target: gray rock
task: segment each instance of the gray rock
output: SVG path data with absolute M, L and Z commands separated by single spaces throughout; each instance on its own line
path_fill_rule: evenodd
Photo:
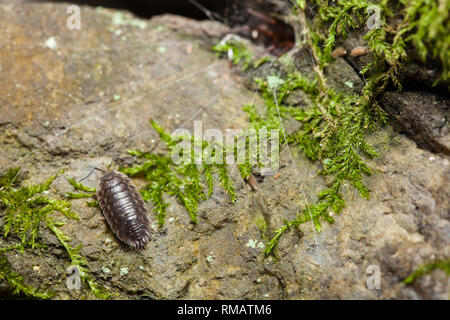
M 373 193 L 370 200 L 362 200 L 351 187 L 344 189 L 347 205 L 333 225 L 324 224 L 322 232 L 314 234 L 311 224 L 306 224 L 282 237 L 275 253 L 277 258 L 262 256 L 263 241 L 287 219 L 292 219 L 305 204 L 313 202 L 326 181 L 316 174 L 321 169 L 292 148 L 300 181 L 296 177 L 287 149 L 281 152 L 280 177 L 267 176 L 259 182 L 258 192 L 252 192 L 240 178 L 236 167 L 231 171 L 238 198 L 233 204 L 218 185 L 211 198 L 200 205 L 198 224 L 193 226 L 184 207 L 171 197 L 165 227 L 155 229 L 146 250 L 132 251 L 121 245 L 107 226 L 98 209 L 87 207 L 84 200 L 73 200 L 73 208 L 80 217 L 80 222 L 57 217 L 67 223 L 60 229 L 71 238 L 74 245 L 82 244 L 81 252 L 87 259 L 91 275 L 116 298 L 189 299 L 195 298 L 252 299 L 358 299 L 422 298 L 447 299 L 450 293 L 450 282 L 443 272 L 437 270 L 407 286 L 400 281 L 416 267 L 433 259 L 450 256 L 449 191 L 450 162 L 445 156 L 418 149 L 414 143 L 387 126 L 368 137 L 382 155 L 370 163 L 375 169 L 375 175 L 364 180 Z M 173 30 L 173 17 L 158 17 L 148 21 L 138 20 L 124 13 L 119 17 L 115 11 L 82 8 L 82 29 L 78 31 L 66 29 L 66 5 L 41 4 L 37 5 L 0 6 L 0 24 L 5 36 L 1 40 L 0 62 L 3 70 L 0 74 L 0 166 L 20 165 L 28 174 L 28 183 L 39 182 L 65 167 L 67 176 L 84 177 L 93 166 L 104 167 L 113 159 L 114 165 L 130 163 L 126 149 L 136 148 L 161 152 L 163 148 L 147 120 L 153 118 L 170 131 L 183 126 L 192 132 L 194 120 L 203 120 L 203 128 L 246 128 L 247 122 L 241 106 L 253 100 L 261 108 L 262 101 L 236 79 L 225 61 L 219 59 L 202 45 L 211 38 L 202 35 L 195 39 L 179 32 L 184 22 L 195 28 L 196 22 L 179 19 L 181 26 Z M 59 299 L 93 298 L 85 285 L 81 292 L 66 289 L 69 260 L 53 234 L 43 230 L 39 240 L 48 247 L 43 251 L 9 252 L 6 257 L 14 269 L 22 273 L 27 283 L 41 290 L 53 290 Z M 366 282 L 369 265 L 379 266 L 381 274 L 381 289 L 368 289 Z M 50 196 L 60 197 L 72 188 L 62 175 L 53 183 Z M 99 175 L 94 173 L 84 182 L 90 186 L 97 186 Z M 7 290 L 4 282 L 0 281 L 0 293 Z M 7 245 L 11 239 L 2 239 L 0 245 Z M 135 179 L 137 186 L 143 182 Z
M 450 113 L 450 100 L 442 96 L 424 92 L 385 92 L 380 99 L 381 106 L 394 118 L 399 122 L 406 135 L 416 142 L 419 147 L 425 148 L 435 152 L 441 152 L 450 155 L 450 133 L 448 121 Z

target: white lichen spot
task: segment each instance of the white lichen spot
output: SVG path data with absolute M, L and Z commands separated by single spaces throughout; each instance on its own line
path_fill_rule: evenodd
M 126 21 L 122 12 L 115 12 L 112 17 L 112 23 L 116 25 L 125 25 L 125 23 Z
M 141 29 L 145 29 L 147 26 L 148 25 L 147 22 L 143 21 L 144 20 L 133 19 L 131 24 L 140 28 Z
M 55 37 L 52 37 L 48 38 L 45 42 L 45 46 L 46 46 L 52 50 L 55 50 L 57 47 L 57 43 Z
M 144 267 L 142 266 L 138 266 L 138 267 L 140 270 L 144 270 Z
M 261 279 L 259 277 L 256 281 L 258 284 L 261 283 Z
M 245 247 L 256 248 L 257 242 L 256 240 L 250 239 L 249 240 L 246 245 L 247 246 Z
M 174 222 L 175 218 L 172 217 L 167 220 L 170 222 Z
M 258 244 L 258 248 L 263 249 L 265 248 L 265 244 L 263 242 L 259 242 Z
M 121 12 L 115 12 L 112 17 L 112 23 L 115 25 L 128 25 L 137 27 L 141 29 L 143 29 L 147 28 L 148 23 L 144 21 L 139 19 L 135 19 L 128 17 Z
M 346 81 L 345 84 L 346 85 L 350 88 L 353 88 L 354 85 L 353 82 L 349 81 Z
M 117 94 L 115 94 L 114 96 L 113 94 L 113 98 L 116 102 L 117 101 L 121 99 L 121 96 Z
M 434 161 L 435 159 L 435 157 L 431 156 L 430 158 L 429 156 L 429 161 Z
M 155 29 L 160 32 L 164 30 L 164 27 L 160 25 Z
M 111 272 L 109 268 L 107 267 L 102 267 L 101 269 L 103 273 L 108 274 Z
M 161 53 L 165 53 L 166 52 L 166 48 L 163 46 L 159 46 L 157 49 L 158 52 Z
M 39 273 L 40 271 L 40 267 L 38 266 L 33 266 L 33 269 L 34 271 Z
M 111 239 L 107 238 L 103 241 L 106 243 L 110 243 L 113 241 Z
M 128 274 L 128 268 L 124 267 L 120 269 L 120 276 L 123 276 Z
M 206 257 L 206 261 L 209 263 L 213 263 L 212 262 L 214 259 L 215 258 L 211 255 L 209 255 Z

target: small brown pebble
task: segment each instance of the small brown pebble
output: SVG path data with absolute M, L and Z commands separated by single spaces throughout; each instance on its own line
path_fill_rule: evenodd
M 250 186 L 253 191 L 256 191 L 258 189 L 257 184 L 257 182 L 255 178 L 251 173 L 250 176 L 245 180 L 248 185 Z
M 279 179 L 277 178 L 281 177 L 281 173 L 279 172 L 274 175 L 274 179 Z
M 332 58 L 336 59 L 337 58 L 343 56 L 345 56 L 347 54 L 347 50 L 346 52 L 345 48 L 341 47 L 336 47 L 331 54 Z
M 352 57 L 356 57 L 367 54 L 368 51 L 366 47 L 356 47 L 351 50 L 351 55 Z

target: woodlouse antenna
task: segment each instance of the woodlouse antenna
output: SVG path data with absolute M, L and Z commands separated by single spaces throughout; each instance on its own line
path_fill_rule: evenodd
M 90 177 L 90 176 L 94 171 L 95 170 L 99 171 L 103 173 L 106 173 L 106 171 L 102 169 L 100 169 L 96 167 L 94 167 L 87 176 L 83 178 L 80 180 L 78 181 L 81 182 L 89 177 Z

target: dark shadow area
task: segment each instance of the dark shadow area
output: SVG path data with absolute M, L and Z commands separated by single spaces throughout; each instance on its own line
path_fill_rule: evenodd
M 127 10 L 141 17 L 146 18 L 167 13 L 183 16 L 194 19 L 201 20 L 206 20 L 206 19 L 219 21 L 228 25 L 232 28 L 231 32 L 249 39 L 258 44 L 266 47 L 269 53 L 279 56 L 289 50 L 294 46 L 295 40 L 294 29 L 290 26 L 276 17 L 277 13 L 275 8 L 269 2 L 246 0 L 131 0 L 75 0 L 69 2 L 74 4 L 83 5 L 88 5 L 94 7 L 101 6 L 107 8 L 122 9 Z M 30 2 L 68 2 L 59 0 L 27 0 Z
M 157 15 L 168 13 L 184 16 L 199 20 L 208 19 L 214 19 L 223 22 L 223 18 L 226 7 L 230 5 L 233 0 L 77 0 L 71 1 L 49 0 L 45 1 L 39 0 L 32 0 L 29 2 L 61 2 L 93 6 L 93 7 L 100 6 L 107 8 L 123 9 L 128 10 L 141 17 L 148 18 Z

